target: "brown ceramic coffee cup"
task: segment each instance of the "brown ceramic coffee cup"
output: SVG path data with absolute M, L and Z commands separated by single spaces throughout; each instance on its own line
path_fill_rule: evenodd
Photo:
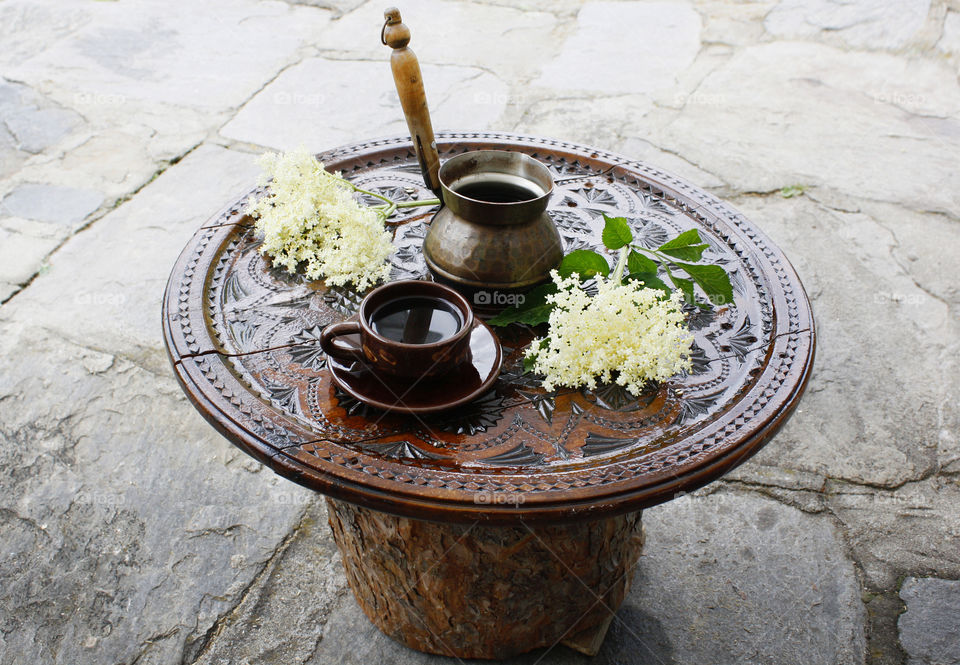
M 344 362 L 359 361 L 376 373 L 406 377 L 430 377 L 444 374 L 470 361 L 470 336 L 475 323 L 471 305 L 461 294 L 442 284 L 417 280 L 405 280 L 382 285 L 370 293 L 362 300 L 357 319 L 327 325 L 320 338 L 321 348 L 331 357 Z M 356 346 L 337 339 L 346 335 L 359 335 L 360 345 Z

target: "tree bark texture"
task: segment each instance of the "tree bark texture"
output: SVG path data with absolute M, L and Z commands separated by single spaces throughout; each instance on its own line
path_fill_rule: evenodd
M 435 523 L 396 516 L 328 498 L 329 522 L 343 559 L 349 583 L 363 611 L 382 632 L 415 650 L 463 658 L 499 659 L 561 642 L 581 651 L 596 653 L 612 616 L 628 592 L 643 541 L 640 511 L 597 521 L 534 527 L 522 523 L 511 527 Z

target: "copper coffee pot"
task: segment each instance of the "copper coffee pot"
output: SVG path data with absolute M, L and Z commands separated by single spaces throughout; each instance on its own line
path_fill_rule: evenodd
M 550 271 L 560 263 L 563 253 L 559 233 L 546 210 L 554 185 L 550 171 L 539 161 L 520 152 L 491 150 L 469 152 L 455 156 L 441 166 L 424 90 L 421 71 L 415 54 L 407 47 L 411 32 L 402 22 L 398 9 L 388 8 L 385 17 L 381 40 L 392 48 L 391 63 L 394 79 L 426 185 L 441 197 L 444 205 L 433 218 L 423 246 L 426 263 L 437 278 L 465 291 L 482 289 L 506 291 L 524 289 L 547 279 Z

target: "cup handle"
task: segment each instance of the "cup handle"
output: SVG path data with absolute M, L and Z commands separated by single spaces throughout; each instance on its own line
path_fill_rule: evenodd
M 350 334 L 360 334 L 361 328 L 359 321 L 345 321 L 327 325 L 323 330 L 319 339 L 322 350 L 329 355 L 339 360 L 346 361 L 357 361 L 364 362 L 365 358 L 360 348 L 336 343 L 335 339 L 340 336 Z

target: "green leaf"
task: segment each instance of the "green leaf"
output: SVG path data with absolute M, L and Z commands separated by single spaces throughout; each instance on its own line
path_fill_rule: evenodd
M 630 274 L 639 273 L 648 273 L 656 275 L 657 271 L 657 265 L 654 261 L 632 249 L 628 255 L 627 264 L 627 269 Z
M 676 237 L 661 245 L 657 250 L 672 257 L 688 261 L 699 261 L 704 250 L 708 248 L 708 244 L 702 243 L 699 233 L 697 229 L 691 229 L 680 234 Z
M 607 276 L 611 270 L 606 259 L 598 253 L 592 250 L 581 249 L 572 251 L 564 257 L 558 269 L 560 276 L 566 279 L 575 272 L 584 280 L 600 274 Z
M 683 247 L 677 247 L 665 249 L 660 249 L 663 253 L 678 259 L 689 261 L 700 261 L 703 251 L 710 246 L 707 244 L 699 244 L 697 245 L 691 245 Z
M 717 265 L 705 265 L 682 263 L 676 263 L 679 267 L 683 268 L 704 292 L 712 303 L 716 305 L 731 304 L 733 300 L 732 286 L 729 277 L 724 269 Z
M 491 326 L 503 327 L 511 324 L 518 323 L 533 326 L 548 322 L 550 314 L 555 306 L 551 302 L 536 306 L 524 309 L 513 307 L 503 311 L 486 322 Z
M 603 243 L 608 249 L 615 250 L 619 249 L 629 244 L 633 241 L 633 235 L 625 218 L 621 217 L 609 217 L 603 213 L 605 224 L 602 234 L 602 239 Z
M 668 285 L 655 273 L 631 273 L 628 277 L 628 279 L 640 282 L 644 287 L 657 289 L 662 291 L 669 295 L 672 291 Z
M 523 372 L 528 373 L 533 371 L 536 361 L 536 357 L 534 356 L 532 357 L 524 356 L 523 361 Z
M 546 296 L 556 292 L 557 288 L 555 284 L 551 282 L 535 287 L 524 295 L 524 302 L 506 309 L 487 321 L 490 325 L 502 327 L 515 323 L 520 323 L 533 326 L 548 322 L 550 313 L 555 305 L 546 301 Z
M 676 288 L 680 289 L 684 295 L 685 301 L 691 303 L 695 302 L 694 291 L 694 283 L 690 280 L 678 277 L 669 272 L 668 274 L 669 278 Z
M 702 242 L 697 229 L 691 229 L 680 234 L 674 238 L 661 245 L 658 249 L 661 251 L 694 245 L 698 245 Z

